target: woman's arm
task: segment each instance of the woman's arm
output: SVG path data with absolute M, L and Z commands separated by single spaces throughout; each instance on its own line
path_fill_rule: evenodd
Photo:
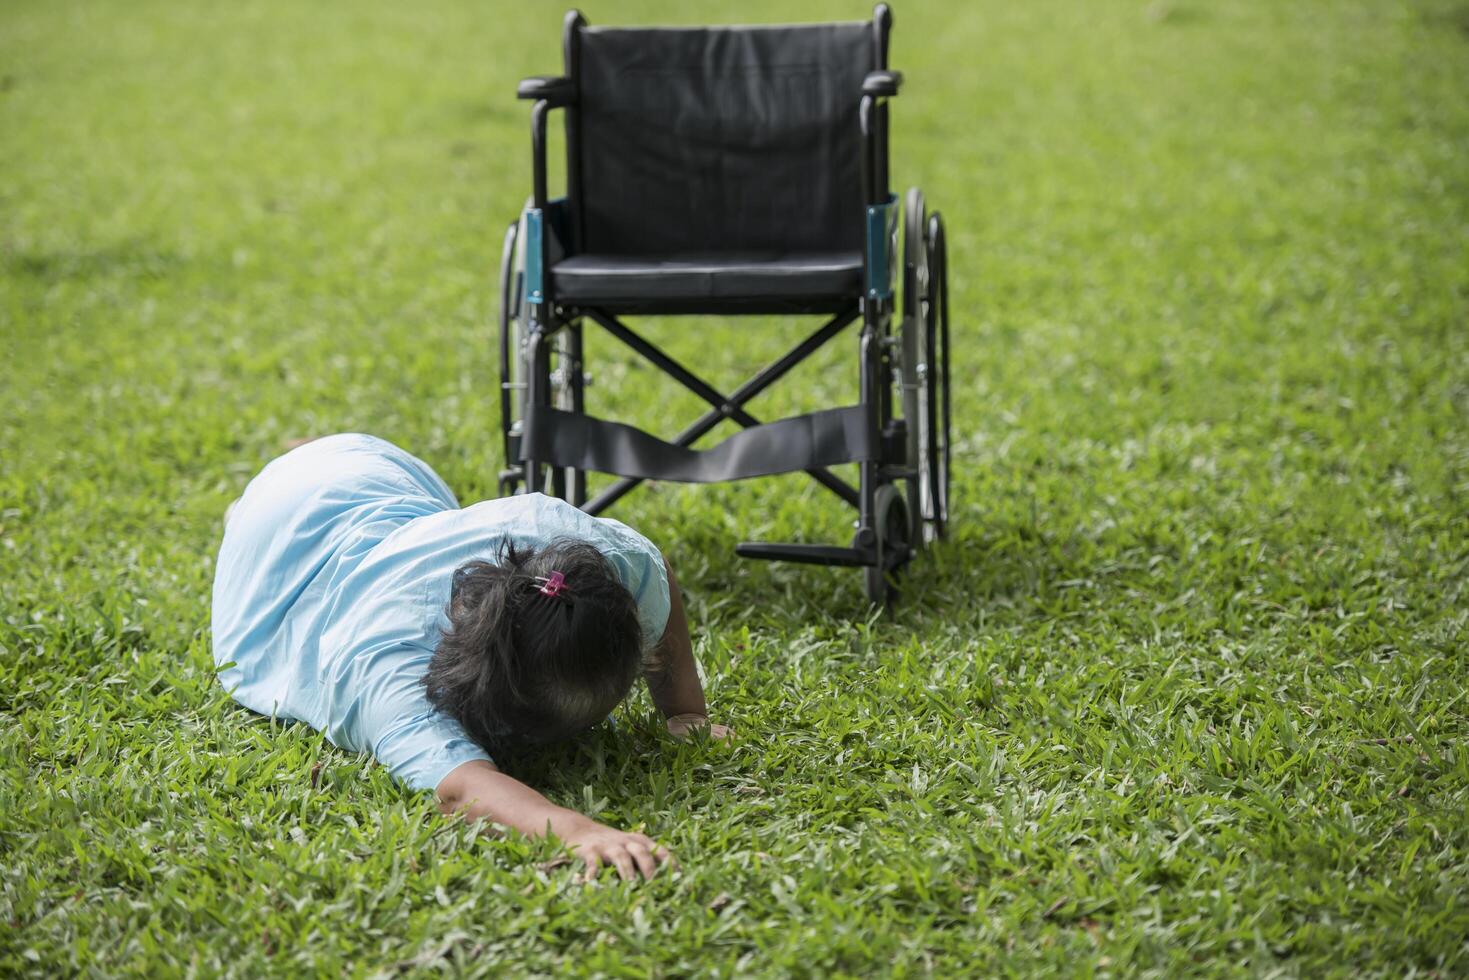
M 437 785 L 436 794 L 439 810 L 448 815 L 459 814 L 468 820 L 486 819 L 536 837 L 553 834 L 568 845 L 586 865 L 586 878 L 593 878 L 603 864 L 613 865 L 622 879 L 629 880 L 640 874 L 645 878 L 652 877 L 659 865 L 673 861 L 669 851 L 645 835 L 614 830 L 572 810 L 555 805 L 534 790 L 480 759 L 457 766 Z
M 664 634 L 656 649 L 657 666 L 644 675 L 655 705 L 665 717 L 669 731 L 682 737 L 696 728 L 708 728 L 712 737 L 723 738 L 729 735 L 728 727 L 709 724 L 706 702 L 693 653 L 687 617 L 680 590 L 673 572 L 665 560 L 670 597 L 670 614 Z
M 487 819 L 531 836 L 555 835 L 569 846 L 586 865 L 588 877 L 593 877 L 602 865 L 611 864 L 622 878 L 651 877 L 660 865 L 674 861 L 668 850 L 643 834 L 617 831 L 570 809 L 559 807 L 531 788 L 496 769 L 491 763 L 479 759 L 458 766 L 436 786 L 439 810 L 446 814 L 458 814 L 469 820 Z M 727 727 L 708 723 L 706 704 L 694 657 L 685 608 L 677 581 L 665 561 L 670 591 L 670 616 L 657 650 L 658 667 L 645 675 L 655 704 L 666 718 L 669 731 L 682 737 L 697 728 L 708 728 L 713 738 L 727 737 Z

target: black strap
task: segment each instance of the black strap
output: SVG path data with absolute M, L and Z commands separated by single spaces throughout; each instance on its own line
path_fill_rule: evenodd
M 874 458 L 875 452 L 868 434 L 868 412 L 860 405 L 795 416 L 749 428 L 732 435 L 716 446 L 702 452 L 669 443 L 631 426 L 546 407 L 530 412 L 521 446 L 521 458 L 554 465 L 614 474 L 625 477 L 695 483 L 722 482 L 803 470 Z

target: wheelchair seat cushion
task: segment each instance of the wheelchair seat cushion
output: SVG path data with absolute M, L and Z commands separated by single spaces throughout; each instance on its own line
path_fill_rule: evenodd
M 795 304 L 852 301 L 860 295 L 863 266 L 862 252 L 741 252 L 632 255 L 584 254 L 565 259 L 552 266 L 557 300 L 586 305 L 619 305 L 637 301 L 658 305 L 680 304 L 709 305 L 724 301 L 745 300 Z

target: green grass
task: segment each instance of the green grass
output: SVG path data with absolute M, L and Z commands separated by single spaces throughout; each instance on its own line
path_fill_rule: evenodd
M 1124 973 L 1465 975 L 1469 968 L 1469 717 L 1465 582 L 1469 558 L 1469 7 L 1460 2 L 900 2 L 893 54 L 909 81 L 894 110 L 897 184 L 920 183 L 950 223 L 956 324 L 956 533 L 915 568 L 908 601 L 890 619 L 868 615 L 855 573 L 734 561 L 739 537 L 841 541 L 849 531 L 827 494 L 796 478 L 690 490 L 664 485 L 630 497 L 613 513 L 663 544 L 688 589 L 712 704 L 743 736 L 734 748 L 661 739 L 640 697 L 619 729 L 513 768 L 559 801 L 660 837 L 682 857 L 682 872 L 642 887 L 578 887 L 549 844 L 471 838 L 366 760 L 235 707 L 211 674 L 207 606 L 221 510 L 286 438 L 348 429 L 382 434 L 428 459 L 465 500 L 492 495 L 498 460 L 490 323 L 500 232 L 529 190 L 526 107 L 511 98 L 516 78 L 558 68 L 559 4 L 162 4 L 10 3 L 0 13 L 0 938 L 0 973 L 360 975 L 443 971 L 608 974 Z M 775 326 L 662 323 L 647 329 L 722 383 L 734 382 L 782 345 Z M 665 431 L 693 404 L 601 342 L 593 408 Z M 771 417 L 852 397 L 851 341 L 756 407 Z M 587 9 L 594 23 L 724 20 L 730 9 L 644 0 Z M 864 16 L 863 2 L 744 3 L 748 21 Z

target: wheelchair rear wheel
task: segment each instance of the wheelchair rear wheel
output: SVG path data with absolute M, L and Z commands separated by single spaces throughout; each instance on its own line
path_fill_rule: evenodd
M 510 223 L 506 233 L 500 271 L 499 350 L 501 382 L 501 425 L 505 466 L 499 476 L 499 494 L 510 495 L 522 493 L 526 477 L 517 453 L 518 437 L 523 433 L 528 375 L 526 352 L 530 313 L 525 294 L 524 218 Z M 556 334 L 550 347 L 548 391 L 551 406 L 567 411 L 582 411 L 579 339 L 579 324 L 566 324 Z M 567 499 L 580 507 L 586 497 L 586 474 L 578 469 L 542 466 L 536 483 L 546 493 Z
M 907 481 L 911 513 L 913 546 L 920 549 L 944 536 L 948 509 L 949 469 L 949 417 L 947 317 L 947 284 L 941 216 L 927 212 L 922 192 L 913 187 L 905 199 L 905 240 L 901 340 L 901 374 L 903 413 L 907 425 L 909 477 Z
M 928 216 L 925 237 L 930 271 L 928 295 L 924 305 L 922 376 L 918 451 L 919 483 L 916 515 L 920 524 L 917 535 L 925 544 L 944 538 L 949 510 L 951 435 L 948 292 L 946 254 L 941 215 L 936 212 Z
M 518 383 L 520 358 L 519 325 L 523 300 L 523 271 L 519 263 L 519 220 L 508 225 L 504 240 L 500 269 L 498 321 L 498 346 L 500 377 L 499 395 L 502 437 L 503 466 L 499 474 L 498 487 L 500 495 L 507 496 L 518 492 L 520 484 L 515 447 L 520 425 L 523 384 Z

